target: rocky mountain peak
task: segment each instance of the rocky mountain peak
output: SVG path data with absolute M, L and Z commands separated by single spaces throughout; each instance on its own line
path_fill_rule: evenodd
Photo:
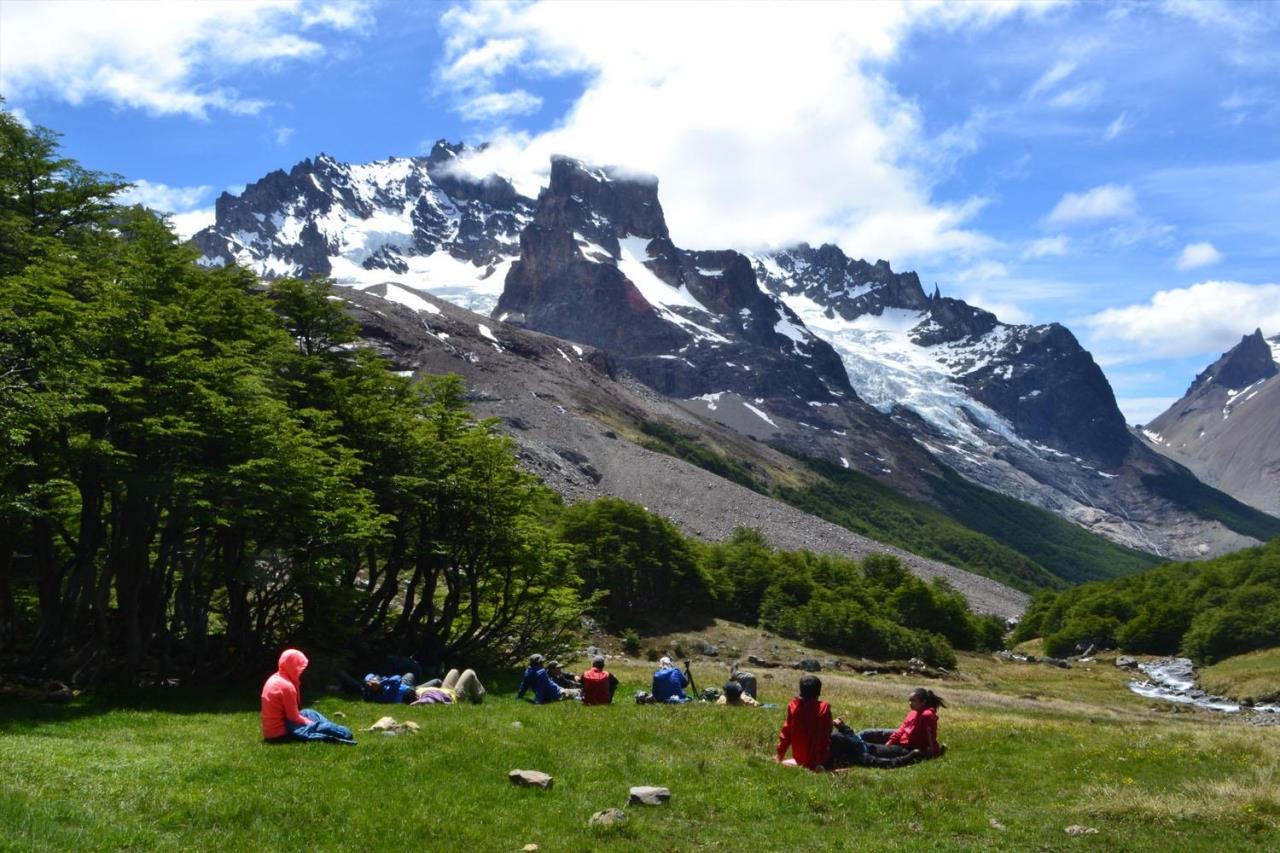
M 1236 346 L 1226 352 L 1215 362 L 1195 377 L 1188 390 L 1188 394 L 1211 383 L 1234 392 L 1280 373 L 1272 345 L 1263 335 L 1259 328 L 1253 334 L 1244 335 Z

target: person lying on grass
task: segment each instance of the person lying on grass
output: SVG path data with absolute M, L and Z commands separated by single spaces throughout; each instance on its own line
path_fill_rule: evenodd
M 261 692 L 261 727 L 264 740 L 269 743 L 280 743 L 317 740 L 352 744 L 356 743 L 349 728 L 329 721 L 312 708 L 299 710 L 301 675 L 310 662 L 300 650 L 286 648 L 279 658 L 277 672 L 267 679 Z
M 367 702 L 390 703 L 412 702 L 415 698 L 415 678 L 410 672 L 400 675 L 380 676 L 374 673 L 367 673 L 361 684 L 361 696 Z
M 822 682 L 816 675 L 804 675 L 799 682 L 799 694 L 789 704 L 776 749 L 775 761 L 785 763 L 787 752 L 791 750 L 793 758 L 791 763 L 818 772 L 827 769 L 830 763 L 833 722 L 829 704 L 820 700 Z
M 937 709 L 945 706 L 944 700 L 928 688 L 915 688 L 908 696 L 909 712 L 902 723 L 896 730 L 880 729 L 865 729 L 856 736 L 865 743 L 869 755 L 884 758 L 900 758 L 913 751 L 919 753 L 919 758 L 933 758 L 942 755 L 946 748 L 937 741 Z
M 652 694 L 655 702 L 662 703 L 680 703 L 692 701 L 692 697 L 686 696 L 683 691 L 684 687 L 689 685 L 689 679 L 684 673 L 674 666 L 670 658 L 665 656 L 660 659 L 660 668 L 654 672 L 652 679 Z

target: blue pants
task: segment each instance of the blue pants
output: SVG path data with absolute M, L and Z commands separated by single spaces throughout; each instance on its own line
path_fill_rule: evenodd
M 339 743 L 356 744 L 350 729 L 330 721 L 313 709 L 302 709 L 299 714 L 312 722 L 304 726 L 296 724 L 286 720 L 285 725 L 294 739 L 305 741 L 323 741 Z

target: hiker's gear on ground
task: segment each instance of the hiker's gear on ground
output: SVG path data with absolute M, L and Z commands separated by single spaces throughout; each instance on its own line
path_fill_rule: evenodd
M 833 720 L 828 703 L 819 699 L 802 699 L 796 696 L 787 708 L 786 719 L 781 729 L 776 750 L 778 761 L 784 760 L 789 747 L 797 764 L 813 770 L 829 766 Z
M 706 688 L 699 694 L 700 700 L 707 702 L 717 702 L 721 695 L 721 691 L 716 688 Z
M 618 684 L 617 678 L 607 671 L 593 667 L 582 674 L 582 689 L 583 703 L 589 705 L 610 704 Z
M 683 692 L 683 688 L 689 684 L 688 679 L 684 673 L 670 665 L 669 659 L 663 658 L 668 662 L 655 672 L 652 679 L 652 692 L 656 702 L 685 702 L 691 700 Z
M 300 713 L 300 679 L 309 662 L 301 651 L 294 649 L 286 649 L 279 658 L 277 672 L 267 679 L 261 693 L 261 726 L 264 739 L 276 739 L 288 734 L 286 722 L 301 726 L 307 725 L 312 721 Z

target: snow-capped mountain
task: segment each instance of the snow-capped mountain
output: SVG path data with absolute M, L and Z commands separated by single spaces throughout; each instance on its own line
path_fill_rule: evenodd
M 1183 397 L 1142 429 L 1141 434 L 1157 450 L 1185 464 L 1205 482 L 1262 511 L 1280 516 L 1280 377 L 1280 334 L 1267 340 L 1260 329 L 1247 336 L 1196 377 Z
M 974 481 L 1054 511 L 1123 544 L 1169 556 L 1192 556 L 1243 542 L 1238 535 L 1196 511 L 1170 487 L 1153 487 L 1153 483 L 1178 482 L 1186 474 L 1151 453 L 1129 433 L 1104 374 L 1067 328 L 1058 324 L 1018 325 L 1001 323 L 993 314 L 958 300 L 924 292 L 916 273 L 894 273 L 888 263 L 850 259 L 837 246 L 801 246 L 755 258 L 759 280 L 790 307 L 809 329 L 832 344 L 843 360 L 853 386 L 862 399 L 914 429 L 918 440 L 939 458 Z
M 1129 433 L 1102 372 L 1064 326 L 1013 326 L 958 300 L 926 294 L 916 275 L 849 258 L 834 246 L 796 248 L 752 258 L 731 250 L 689 252 L 672 243 L 657 196 L 657 180 L 553 157 L 549 183 L 534 202 L 501 177 L 474 178 L 454 166 L 464 147 L 439 141 L 428 156 L 352 165 L 321 155 L 218 198 L 215 225 L 195 235 L 206 265 L 241 262 L 266 277 L 318 275 L 429 314 L 425 292 L 505 322 L 597 347 L 614 364 L 689 410 L 759 440 L 861 471 L 913 496 L 934 501 L 948 465 L 979 484 L 1052 510 L 1111 540 L 1168 556 L 1194 556 L 1249 545 L 1276 520 L 1240 525 L 1238 513 L 1205 510 L 1230 501 Z
M 204 254 L 203 264 L 221 264 L 235 260 L 267 278 L 327 276 L 339 284 L 360 287 L 392 281 L 429 291 L 467 308 L 487 313 L 501 294 L 507 271 L 519 252 L 519 235 L 532 216 L 533 202 L 517 193 L 508 181 L 494 175 L 479 181 L 451 168 L 466 148 L 439 140 L 427 157 L 396 158 L 365 164 L 343 164 L 323 154 L 295 165 L 288 173 L 277 171 L 250 185 L 238 197 L 225 192 L 216 200 L 216 223 L 193 238 Z

